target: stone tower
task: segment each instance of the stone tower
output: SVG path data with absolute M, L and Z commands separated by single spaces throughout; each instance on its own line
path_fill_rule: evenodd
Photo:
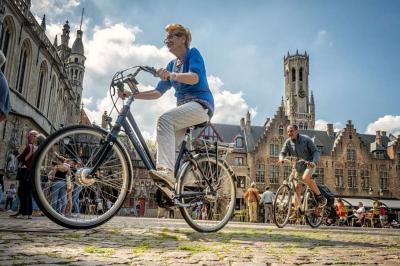
M 300 129 L 314 129 L 315 123 L 315 107 L 313 95 L 309 88 L 309 57 L 307 52 L 300 54 L 296 50 L 296 54 L 292 55 L 288 52 L 287 56 L 284 56 L 284 66 L 285 88 L 285 94 L 284 101 L 285 113 L 288 117 L 291 123 L 294 123 L 298 125 Z
M 63 63 L 64 62 L 65 62 L 68 56 L 69 45 L 70 35 L 69 37 L 70 29 L 68 19 L 65 24 L 63 26 L 61 38 L 61 44 L 58 48 L 59 55 Z
M 82 19 L 81 23 L 79 30 L 77 30 L 77 36 L 72 46 L 66 65 L 68 76 L 70 77 L 71 83 L 73 87 L 77 93 L 78 97 L 77 96 L 76 102 L 77 106 L 81 106 L 81 98 L 83 87 L 83 81 L 85 70 L 85 62 L 86 58 L 84 54 L 84 47 L 82 39 L 83 33 L 82 29 Z M 83 10 L 82 12 L 82 18 L 83 20 Z

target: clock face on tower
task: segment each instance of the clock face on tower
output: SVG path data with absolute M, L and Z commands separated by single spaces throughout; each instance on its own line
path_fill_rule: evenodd
M 305 91 L 301 89 L 300 89 L 298 94 L 300 98 L 304 98 L 305 96 Z

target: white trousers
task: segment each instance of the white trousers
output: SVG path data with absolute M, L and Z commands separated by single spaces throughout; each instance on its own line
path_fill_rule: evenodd
M 175 165 L 175 159 L 176 151 L 183 139 L 187 128 L 194 125 L 200 124 L 209 120 L 208 110 L 203 108 L 203 106 L 196 102 L 190 102 L 172 109 L 160 116 L 157 122 L 157 168 L 165 168 L 173 170 Z

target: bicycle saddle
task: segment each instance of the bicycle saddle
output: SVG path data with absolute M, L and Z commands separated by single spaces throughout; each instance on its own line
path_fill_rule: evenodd
M 192 127 L 194 130 L 197 129 L 203 128 L 207 126 L 209 122 L 210 121 L 207 121 L 193 126 Z

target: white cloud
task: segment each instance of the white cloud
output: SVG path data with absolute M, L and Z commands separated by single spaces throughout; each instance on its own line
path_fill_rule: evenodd
M 31 11 L 35 14 L 39 14 L 37 15 L 41 16 L 44 14 L 53 14 L 57 15 L 62 14 L 62 13 L 71 11 L 71 9 L 79 5 L 80 4 L 80 0 L 36 0 L 32 2 Z
M 246 102 L 243 97 L 242 92 L 234 93 L 226 89 L 222 89 L 223 83 L 220 78 L 213 76 L 208 76 L 208 80 L 210 88 L 213 94 L 215 103 L 215 113 L 213 117 L 212 121 L 216 123 L 235 124 L 239 123 L 241 116 L 242 118 L 249 109 L 253 119 L 256 116 L 257 112 L 255 108 L 250 108 Z
M 315 130 L 327 131 L 327 124 L 333 124 L 334 130 L 335 132 L 340 130 L 345 127 L 339 122 L 330 122 L 320 119 L 319 119 L 315 121 Z
M 136 35 L 142 32 L 140 28 L 121 23 L 113 24 L 108 20 L 106 20 L 104 26 L 96 26 L 93 31 L 93 35 L 84 37 L 85 55 L 87 59 L 85 65 L 86 69 L 84 81 L 84 96 L 83 101 L 87 115 L 93 121 L 100 125 L 103 112 L 112 110 L 112 103 L 107 89 L 109 85 L 112 75 L 117 71 L 135 65 L 149 65 L 157 67 L 164 67 L 173 57 L 169 52 L 166 47 L 158 47 L 151 45 L 142 45 L 135 43 Z M 226 88 L 223 88 L 223 83 L 220 78 L 212 75 L 208 77 L 209 84 L 214 96 L 216 111 L 212 120 L 215 123 L 228 123 L 239 124 L 240 119 L 249 109 L 253 118 L 257 113 L 256 108 L 250 108 L 243 97 L 242 92 L 235 93 Z M 154 101 L 146 101 L 136 100 L 132 106 L 131 110 L 144 136 L 148 138 L 154 139 L 157 119 L 161 114 L 172 108 L 176 105 L 176 101 L 173 88 L 159 99 Z M 154 89 L 157 80 L 153 78 L 146 79 L 149 75 L 143 74 L 143 84 L 140 88 L 141 91 Z M 112 116 L 114 122 L 117 114 L 114 109 Z
M 377 129 L 378 130 L 385 131 L 389 133 L 391 133 L 396 136 L 400 135 L 400 115 L 386 115 L 384 116 L 379 118 L 375 121 L 369 124 L 367 127 L 366 133 L 369 134 L 376 134 Z

